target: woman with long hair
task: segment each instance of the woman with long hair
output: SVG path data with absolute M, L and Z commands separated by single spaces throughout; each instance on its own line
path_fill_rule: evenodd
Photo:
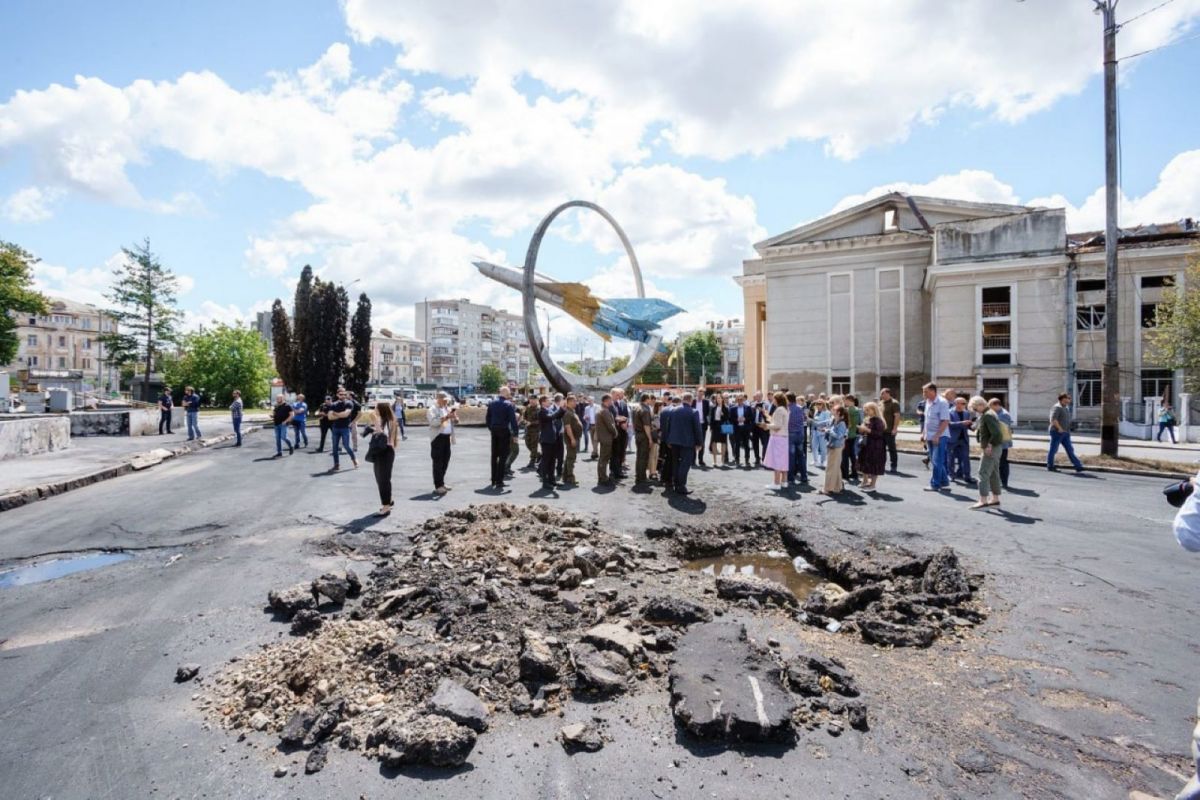
M 788 411 L 786 394 L 782 392 L 776 392 L 773 398 L 774 407 L 769 422 L 761 424 L 762 429 L 769 431 L 770 435 L 763 460 L 763 465 L 774 471 L 774 480 L 771 488 L 778 492 L 786 488 L 789 464 Z
M 846 443 L 848 421 L 849 417 L 845 407 L 839 404 L 834 409 L 828 431 L 828 465 L 825 472 L 824 486 L 820 493 L 826 495 L 839 494 L 844 488 L 839 466 L 843 448 Z
M 884 435 L 886 429 L 877 403 L 871 400 L 862 408 L 865 418 L 858 431 L 863 438 L 862 450 L 859 459 L 859 465 L 864 478 L 862 487 L 865 491 L 874 492 L 880 475 L 884 472 L 886 465 L 886 446 Z
M 713 396 L 708 423 L 711 431 L 710 450 L 712 454 L 714 465 L 724 467 L 730 463 L 728 452 L 728 441 L 729 435 L 725 430 L 725 426 L 730 424 L 730 417 L 725 395 L 718 391 Z
M 391 404 L 381 400 L 375 407 L 376 433 L 384 433 L 387 437 L 387 445 L 383 452 L 377 455 L 373 465 L 375 478 L 381 501 L 381 506 L 378 512 L 378 516 L 385 516 L 390 513 L 394 505 L 392 495 L 392 473 L 395 456 L 395 449 L 398 445 L 399 427 Z

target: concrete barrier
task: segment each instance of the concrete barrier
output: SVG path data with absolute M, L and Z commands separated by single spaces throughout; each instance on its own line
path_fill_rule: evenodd
M 0 460 L 9 459 L 66 449 L 70 446 L 71 422 L 68 415 L 27 416 L 23 415 L 0 418 Z
M 136 436 L 153 435 L 158 433 L 159 410 L 155 409 L 131 408 L 114 408 L 72 412 L 71 417 L 71 436 Z M 172 416 L 172 426 L 185 426 L 184 413 L 181 408 L 174 408 Z

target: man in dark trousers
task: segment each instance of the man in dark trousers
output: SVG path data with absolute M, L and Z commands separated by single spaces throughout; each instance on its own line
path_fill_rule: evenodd
M 698 450 L 698 464 L 702 467 L 707 466 L 704 459 L 705 451 L 705 444 L 708 440 L 712 404 L 706 391 L 705 387 L 701 386 L 698 393 L 697 407 L 701 410 L 701 425 L 702 435 L 699 449 Z
M 613 446 L 617 436 L 617 429 L 612 410 L 612 401 L 610 395 L 606 394 L 601 397 L 601 406 L 596 413 L 596 423 L 594 431 L 598 445 L 598 455 L 597 466 L 599 486 L 611 486 L 613 482 L 608 470 L 611 463 Z
M 693 406 L 693 394 L 684 392 L 681 406 L 671 413 L 667 442 L 671 448 L 675 463 L 673 485 L 675 493 L 686 496 L 690 494 L 687 485 L 688 475 L 695 458 L 695 449 L 701 441 L 702 431 L 700 423 Z
M 750 442 L 755 430 L 755 413 L 753 408 L 748 405 L 745 393 L 738 395 L 738 402 L 730 409 L 730 420 L 733 426 L 733 446 L 735 466 L 740 466 L 744 455 L 746 467 L 750 467 Z
M 531 396 L 522 413 L 523 420 L 526 426 L 525 437 L 526 447 L 529 452 L 529 462 L 526 468 L 532 468 L 536 466 L 538 458 L 539 442 L 539 429 L 538 422 L 539 404 L 537 399 Z
M 754 425 L 750 432 L 756 467 L 761 465 L 761 459 L 765 454 L 770 434 L 768 430 L 759 426 L 770 424 L 774 408 L 772 404 L 764 399 L 761 391 L 755 391 L 752 406 L 755 412 Z
M 807 419 L 806 408 L 794 393 L 789 392 L 787 396 L 788 402 L 788 429 L 789 459 L 788 482 L 794 484 L 798 474 L 801 483 L 808 483 L 807 462 Z
M 674 451 L 668 442 L 670 428 L 681 408 L 681 401 L 679 396 L 667 398 L 660 414 L 660 448 L 664 454 L 664 463 L 661 475 L 664 486 L 669 490 L 673 489 L 675 476 L 675 463 Z
M 652 441 L 653 412 L 651 408 L 651 395 L 647 392 L 643 392 L 640 396 L 640 401 L 633 411 L 633 423 L 635 439 L 636 458 L 635 467 L 635 485 L 641 485 L 648 482 L 649 457 Z
M 329 416 L 333 403 L 333 399 L 331 395 L 326 395 L 323 402 L 319 407 L 317 415 L 319 424 L 320 436 L 319 447 L 315 452 L 319 453 L 324 451 L 327 436 L 331 427 L 332 422 Z M 397 403 L 397 410 L 402 411 L 403 407 L 403 403 Z
M 164 386 L 161 394 L 157 399 L 157 405 L 160 411 L 159 435 L 163 435 L 164 431 L 164 424 L 166 429 L 166 434 L 172 434 L 171 425 L 171 420 L 173 404 L 170 386 Z
M 491 488 L 498 490 L 503 489 L 504 481 L 511 444 L 519 435 L 519 427 L 515 408 L 510 400 L 510 390 L 506 385 L 500 388 L 499 396 L 488 404 L 485 419 L 485 423 L 490 432 L 491 438 L 490 462 L 491 466 Z
M 541 460 L 538 472 L 544 489 L 554 489 L 556 464 L 561 455 L 563 436 L 561 420 L 566 410 L 553 405 L 548 395 L 543 395 L 540 399 L 538 416 L 539 432 L 539 444 L 541 452 Z
M 613 389 L 610 393 L 613 399 L 611 410 L 612 410 L 617 427 L 617 437 L 614 443 L 611 465 L 612 476 L 615 481 L 625 477 L 626 473 L 625 460 L 629 442 L 630 410 L 625 398 L 624 390 L 618 387 Z

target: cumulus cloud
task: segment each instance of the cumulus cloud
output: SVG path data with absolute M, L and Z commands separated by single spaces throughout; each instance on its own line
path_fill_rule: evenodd
M 53 216 L 53 206 L 62 195 L 61 189 L 30 186 L 18 190 L 6 198 L 0 206 L 0 214 L 15 223 L 33 223 L 43 221 Z
M 111 286 L 113 275 L 110 267 L 89 267 L 74 269 L 39 261 L 33 267 L 34 286 L 39 291 L 47 295 L 91 304 L 103 308 L 112 306 L 105 296 Z
M 989 171 L 967 169 L 957 173 L 938 176 L 925 183 L 895 182 L 879 185 L 864 192 L 848 195 L 837 202 L 829 213 L 835 213 L 890 192 L 900 192 L 912 195 L 934 197 L 967 201 L 1017 205 L 1020 201 L 1012 186 L 1003 182 Z
M 1101 69 L 1099 23 L 1087 2 L 965 3 L 923 0 L 820 2 L 816 0 L 727 0 L 705 3 L 675 1 L 574 4 L 568 14 L 532 0 L 397 4 L 386 0 L 344 0 L 345 17 L 351 34 L 364 43 L 383 39 L 404 48 L 396 63 L 407 69 L 464 78 L 529 76 L 561 92 L 576 92 L 646 123 L 662 121 L 662 138 L 682 154 L 722 158 L 774 149 L 794 140 L 821 140 L 834 156 L 850 159 L 868 147 L 905 138 L 915 124 L 929 124 L 950 107 L 967 107 L 1011 123 L 1080 90 Z M 1187 33 L 1200 13 L 1200 0 L 1178 0 L 1121 31 L 1122 52 L 1134 52 L 1163 44 Z M 1150 8 L 1157 0 L 1125 0 L 1120 9 L 1125 18 Z
M 195 309 L 184 309 L 181 324 L 182 330 L 186 332 L 195 332 L 202 328 L 209 329 L 221 324 L 232 326 L 244 326 L 253 322 L 258 311 L 270 311 L 272 302 L 268 300 L 257 301 L 245 310 L 237 304 L 223 305 L 206 299 Z

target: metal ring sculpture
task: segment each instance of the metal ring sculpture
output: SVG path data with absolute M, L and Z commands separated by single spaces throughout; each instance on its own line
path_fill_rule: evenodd
M 618 235 L 631 265 L 636 285 L 637 298 L 645 298 L 645 292 L 639 265 L 631 243 L 622 228 L 608 212 L 593 202 L 574 200 L 562 204 L 548 214 L 537 227 L 531 239 L 525 260 L 523 282 L 523 309 L 525 332 L 535 358 L 550 384 L 559 392 L 566 393 L 582 390 L 595 390 L 605 386 L 626 386 L 648 365 L 661 343 L 661 336 L 656 334 L 645 344 L 636 341 L 634 352 L 627 367 L 612 375 L 600 376 L 581 376 L 559 368 L 553 360 L 540 335 L 536 316 L 534 286 L 537 258 L 544 235 L 554 219 L 564 211 L 573 207 L 590 209 L 605 219 Z

